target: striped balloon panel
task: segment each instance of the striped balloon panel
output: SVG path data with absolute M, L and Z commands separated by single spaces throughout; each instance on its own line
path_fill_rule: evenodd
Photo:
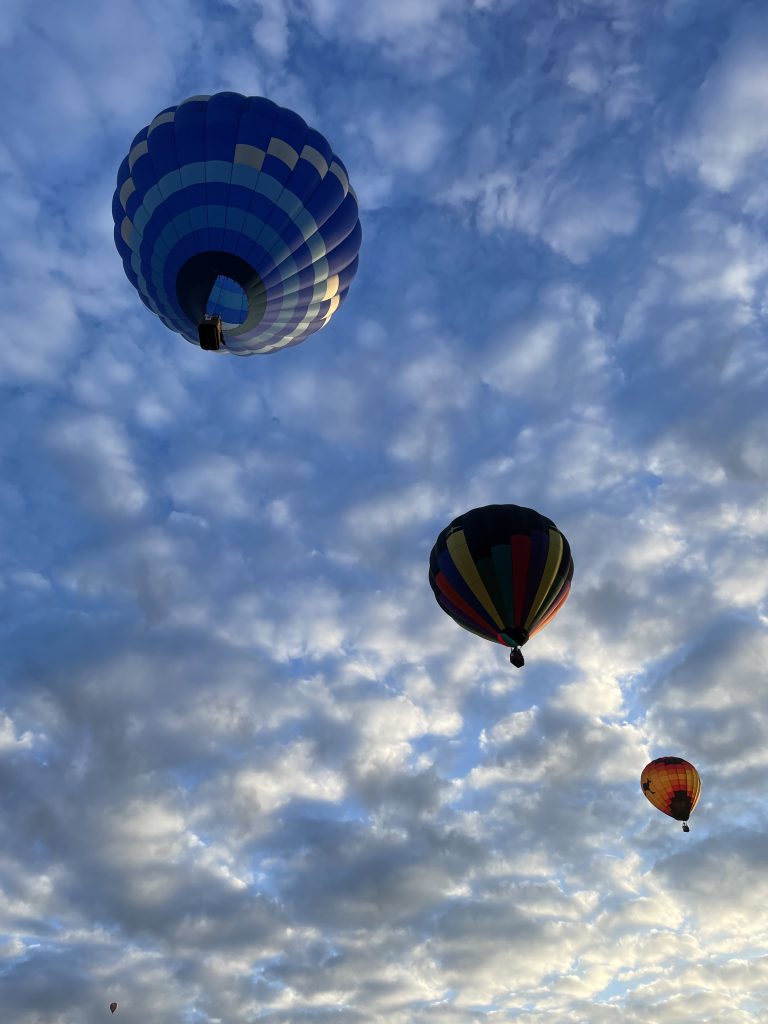
M 248 300 L 248 316 L 224 330 L 227 349 L 238 354 L 263 353 L 296 344 L 325 325 L 344 300 L 357 269 L 361 235 L 357 203 L 345 168 L 324 137 L 291 111 L 262 98 L 222 93 L 209 97 L 194 97 L 163 111 L 136 136 L 119 170 L 113 204 L 115 239 L 126 273 L 147 306 L 169 327 L 197 345 L 197 326 L 217 277 L 229 276 L 244 290 Z
M 664 813 L 680 821 L 686 821 L 695 807 L 700 795 L 701 781 L 698 772 L 694 766 L 682 758 L 669 756 L 655 759 L 644 768 L 641 777 L 641 787 L 644 794 L 655 807 Z
M 429 580 L 438 603 L 459 625 L 486 638 L 508 646 L 519 646 L 552 619 L 567 598 L 573 573 L 573 563 L 568 542 L 552 521 L 533 510 L 514 505 L 493 505 L 472 510 L 457 518 L 441 532 L 431 552 Z

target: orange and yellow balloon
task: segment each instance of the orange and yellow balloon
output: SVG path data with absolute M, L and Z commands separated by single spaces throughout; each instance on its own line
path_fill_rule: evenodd
M 665 756 L 651 761 L 641 772 L 641 783 L 642 791 L 646 797 L 657 809 L 683 823 L 682 827 L 685 832 L 690 832 L 687 822 L 699 798 L 701 789 L 701 781 L 697 770 L 691 763 L 679 757 Z

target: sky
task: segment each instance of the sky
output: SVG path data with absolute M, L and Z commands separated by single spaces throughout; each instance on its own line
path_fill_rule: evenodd
M 758 1024 L 768 1017 L 768 698 L 768 241 L 768 10 L 738 0 L 71 0 L 5 0 L 0 15 L 0 80 L 2 91 L 0 258 L 0 630 L 0 1019 L 11 1024 L 93 1024 L 114 1017 L 123 1024 L 477 1024 Z M 295 349 L 245 359 L 205 352 L 169 331 L 138 300 L 113 245 L 111 203 L 118 167 L 136 132 L 169 104 L 223 90 L 270 97 L 326 134 L 358 193 L 363 234 L 359 274 L 331 324 Z M 464 510 L 491 502 L 532 506 L 556 522 L 574 551 L 573 591 L 558 617 L 526 647 L 526 667 L 513 670 L 504 649 L 458 628 L 437 606 L 427 582 L 429 552 L 440 530 Z M 704 787 L 687 836 L 642 797 L 639 772 L 654 757 L 673 754 L 695 763 Z

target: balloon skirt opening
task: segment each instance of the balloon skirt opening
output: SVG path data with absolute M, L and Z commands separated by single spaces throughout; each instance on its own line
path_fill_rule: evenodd
M 180 268 L 176 280 L 176 289 L 179 303 L 189 321 L 189 332 L 182 332 L 191 340 L 197 340 L 197 326 L 204 315 L 221 316 L 224 333 L 236 336 L 251 330 L 259 324 L 264 316 L 267 297 L 266 290 L 259 274 L 242 258 L 226 252 L 211 251 L 195 254 Z
M 220 316 L 224 330 L 243 324 L 247 318 L 249 305 L 247 296 L 242 287 L 234 280 L 224 275 L 218 275 L 208 298 L 205 309 L 205 314 Z

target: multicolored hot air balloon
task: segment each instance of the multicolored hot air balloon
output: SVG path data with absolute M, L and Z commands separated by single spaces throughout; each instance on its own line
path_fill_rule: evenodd
M 112 1014 L 114 1014 L 118 1007 L 118 1003 L 116 1002 L 112 1002 L 109 1004 L 109 1008 Z
M 573 574 L 573 563 L 568 542 L 552 521 L 532 509 L 508 504 L 487 506 L 471 510 L 453 520 L 439 535 L 430 555 L 429 580 L 438 603 L 460 626 L 485 638 L 510 647 L 510 661 L 519 668 L 525 662 L 519 648 L 554 617 L 567 598 Z
M 297 344 L 324 326 L 344 300 L 357 269 L 361 235 L 357 201 L 344 166 L 322 134 L 308 126 L 299 115 L 268 100 L 227 92 L 209 96 L 196 96 L 163 110 L 137 134 L 119 169 L 113 203 L 115 242 L 127 275 L 144 303 L 171 329 L 204 348 L 225 350 L 241 355 L 270 352 Z
M 687 822 L 700 796 L 701 782 L 698 772 L 692 764 L 679 757 L 667 756 L 655 759 L 644 768 L 641 775 L 642 792 L 657 809 L 683 823 L 682 828 L 685 833 L 690 831 Z

